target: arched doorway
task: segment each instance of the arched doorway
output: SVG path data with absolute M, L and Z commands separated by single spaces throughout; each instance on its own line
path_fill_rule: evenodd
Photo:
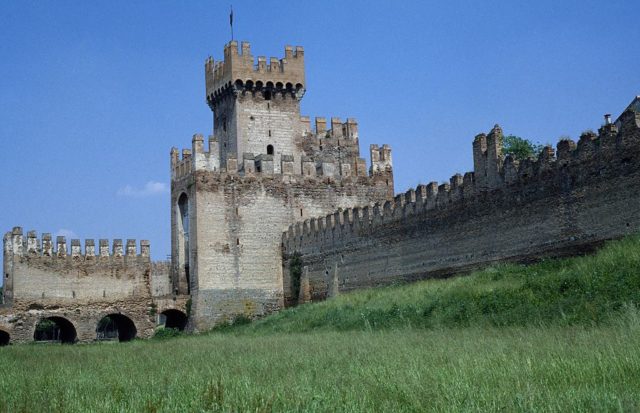
M 189 198 L 185 193 L 182 193 L 178 200 L 178 210 L 179 214 L 178 221 L 178 252 L 178 265 L 180 270 L 184 271 L 185 282 L 187 289 L 187 293 L 190 293 L 190 269 L 189 265 L 190 247 L 190 231 Z
M 7 332 L 3 330 L 0 330 L 0 346 L 5 346 L 9 344 L 10 340 L 10 334 Z
M 96 330 L 96 336 L 97 340 L 117 340 L 121 342 L 129 341 L 135 338 L 137 333 L 137 330 L 132 320 L 127 316 L 120 314 L 109 314 L 101 319 L 98 323 Z
M 161 316 L 161 324 L 164 324 L 165 328 L 173 328 L 182 331 L 185 329 L 188 320 L 187 315 L 183 312 L 179 310 L 173 309 L 162 311 Z
M 61 317 L 55 316 L 41 319 L 36 325 L 34 333 L 34 340 L 41 342 L 52 342 L 68 344 L 72 344 L 76 342 L 77 334 L 74 325 L 68 319 Z

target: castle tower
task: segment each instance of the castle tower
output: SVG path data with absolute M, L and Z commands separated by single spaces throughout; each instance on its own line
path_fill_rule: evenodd
M 372 151 L 372 167 L 367 174 L 366 160 L 360 157 L 358 126 L 356 119 L 348 118 L 345 123 L 338 117 L 316 117 L 314 130 L 310 117 L 300 115 L 300 101 L 305 91 L 304 54 L 302 47 L 287 47 L 282 59 L 258 57 L 255 62 L 248 43 L 231 41 L 224 48 L 224 61 L 215 62 L 211 57 L 205 62 L 205 74 L 207 102 L 214 115 L 214 134 L 207 139 L 201 134 L 193 135 L 190 149 L 172 149 L 170 155 L 171 172 L 172 288 L 175 296 L 191 296 L 190 329 L 203 330 L 238 316 L 257 317 L 279 309 L 299 299 L 285 282 L 282 254 L 282 234 L 289 226 L 320 215 L 332 214 L 339 210 L 391 200 L 394 194 L 391 149 L 388 145 L 376 146 Z
M 295 164 L 300 162 L 303 125 L 300 116 L 300 101 L 305 93 L 304 53 L 303 48 L 286 46 L 284 58 L 271 57 L 268 62 L 265 56 L 259 56 L 255 66 L 249 42 L 242 42 L 240 51 L 236 41 L 232 41 L 224 47 L 224 60 L 216 63 L 211 57 L 205 61 L 206 99 L 213 113 L 213 132 L 218 141 L 221 165 L 225 166 L 230 158 L 238 159 L 238 169 L 244 170 L 244 159 L 256 159 L 260 155 L 266 155 L 265 159 L 273 161 L 275 174 L 280 172 L 282 156 L 288 157 L 292 156 Z M 258 163 L 255 168 L 261 169 L 262 165 Z

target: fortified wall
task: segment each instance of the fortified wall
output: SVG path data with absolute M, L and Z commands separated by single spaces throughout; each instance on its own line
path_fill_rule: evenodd
M 283 308 L 281 234 L 292 223 L 340 208 L 392 198 L 393 188 L 389 148 L 371 147 L 374 159 L 384 158 L 388 160 L 374 162 L 371 175 L 351 174 L 349 168 L 337 168 L 330 162 L 316 162 L 307 158 L 301 158 L 298 165 L 306 174 L 293 173 L 296 169 L 293 157 L 282 157 L 280 173 L 274 173 L 271 165 L 265 165 L 263 157 L 261 169 L 255 168 L 254 160 L 245 156 L 243 169 L 239 171 L 234 158 L 227 159 L 227 168 L 211 168 L 210 158 L 214 140 L 210 139 L 210 151 L 203 150 L 201 135 L 195 135 L 191 152 L 183 151 L 182 159 L 177 159 L 177 151 L 173 151 L 172 203 L 175 207 L 172 216 L 174 271 L 182 293 L 189 293 L 192 298 L 192 328 L 202 330 L 240 315 L 255 317 Z
M 290 224 L 342 208 L 392 199 L 394 193 L 391 148 L 387 145 L 370 147 L 371 167 L 367 170 L 366 161 L 360 157 L 358 123 L 350 117 L 345 122 L 334 116 L 328 123 L 325 117 L 317 117 L 312 128 L 310 117 L 300 115 L 300 102 L 306 91 L 303 47 L 286 46 L 282 58 L 253 57 L 249 43 L 232 41 L 224 47 L 224 60 L 215 62 L 210 56 L 205 62 L 205 92 L 207 102 L 213 113 L 214 133 L 205 143 L 204 135 L 194 135 L 191 149 L 171 150 L 172 254 L 173 282 L 180 294 L 189 294 L 192 298 L 191 329 L 203 330 L 241 315 L 253 318 L 282 308 L 284 304 L 281 234 Z
M 560 140 L 556 150 L 546 146 L 539 157 L 518 162 L 509 156 L 502 157 L 502 131 L 498 125 L 487 135 L 479 134 L 473 142 L 474 172 L 454 176 L 446 184 L 430 183 L 396 196 L 392 201 L 347 209 L 292 225 L 283 235 L 282 244 L 285 266 L 284 290 L 289 302 L 317 300 L 338 292 L 466 272 L 499 261 L 529 261 L 548 256 L 560 256 L 589 250 L 609 239 L 640 231 L 640 114 L 630 106 L 613 125 L 608 119 L 597 135 L 590 132 L 584 133 L 577 144 L 570 140 Z M 290 277 L 289 266 L 294 255 L 299 257 L 304 268 L 298 291 Z
M 4 235 L 4 304 L 0 310 L 0 329 L 9 334 L 12 342 L 27 342 L 33 340 L 37 322 L 46 319 L 54 321 L 61 330 L 62 342 L 93 341 L 97 339 L 98 322 L 109 315 L 117 325 L 121 340 L 125 341 L 134 337 L 148 338 L 152 335 L 155 327 L 157 305 L 153 302 L 152 290 L 158 291 L 158 296 L 169 289 L 169 267 L 167 263 L 151 263 L 150 258 L 150 246 L 147 240 L 140 241 L 139 250 L 135 240 L 127 240 L 125 244 L 117 238 L 110 246 L 109 240 L 101 239 L 97 245 L 93 239 L 85 240 L 84 251 L 79 240 L 73 239 L 68 246 L 65 237 L 58 237 L 54 243 L 50 234 L 45 233 L 40 240 L 34 231 L 29 231 L 25 237 L 21 228 L 17 227 Z

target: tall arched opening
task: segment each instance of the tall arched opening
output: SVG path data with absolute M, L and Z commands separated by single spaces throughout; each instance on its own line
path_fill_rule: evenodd
M 189 200 L 186 194 L 182 193 L 178 200 L 178 240 L 178 265 L 181 273 L 184 273 L 185 281 L 187 288 L 187 293 L 190 293 L 190 273 L 189 262 L 190 240 Z
M 109 314 L 101 319 L 98 323 L 96 330 L 96 339 L 101 341 L 106 340 L 117 340 L 121 342 L 124 342 L 132 340 L 136 337 L 137 330 L 132 320 L 127 316 L 120 314 Z
M 0 346 L 5 346 L 9 344 L 10 342 L 10 334 L 7 332 L 3 330 L 0 330 Z
M 36 325 L 34 333 L 34 340 L 40 342 L 50 342 L 57 343 L 72 344 L 76 342 L 77 336 L 75 326 L 68 319 L 61 317 L 55 316 L 41 319 Z
M 173 309 L 162 311 L 161 316 L 161 324 L 164 324 L 165 328 L 173 328 L 182 331 L 185 329 L 188 320 L 187 315 L 183 312 L 179 310 Z

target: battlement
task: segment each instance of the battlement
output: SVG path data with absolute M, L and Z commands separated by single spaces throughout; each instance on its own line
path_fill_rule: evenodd
M 305 83 L 304 62 L 304 49 L 300 46 L 286 46 L 283 58 L 272 57 L 267 61 L 267 57 L 259 56 L 255 62 L 249 42 L 241 42 L 239 51 L 237 41 L 232 41 L 224 46 L 224 60 L 215 62 L 212 57 L 206 58 L 205 65 L 206 93 L 209 104 L 213 107 L 218 98 L 231 89 L 235 92 L 270 93 L 297 96 L 301 97 L 304 92 Z
M 342 179 L 354 177 L 373 177 L 385 179 L 387 185 L 392 185 L 392 173 L 391 150 L 390 146 L 385 144 L 381 148 L 377 145 L 373 145 L 372 159 L 375 159 L 375 165 L 367 176 L 366 160 L 358 157 L 359 151 L 356 140 L 354 144 L 345 143 L 350 139 L 333 141 L 329 140 L 314 142 L 315 147 L 310 149 L 311 156 L 304 155 L 297 158 L 290 154 L 281 154 L 280 159 L 280 173 L 275 173 L 274 156 L 269 154 L 242 153 L 242 159 L 237 159 L 234 154 L 227 154 L 226 165 L 221 165 L 218 142 L 215 136 L 209 136 L 208 142 L 208 148 L 205 147 L 203 134 L 194 134 L 192 140 L 192 148 L 180 151 L 175 147 L 170 150 L 171 175 L 173 180 L 183 179 L 200 170 L 223 174 L 247 176 L 267 176 L 271 179 L 282 179 L 288 181 L 292 177 Z M 357 131 L 357 124 L 353 118 L 344 123 L 340 123 L 340 128 L 345 127 L 347 131 Z M 343 159 L 337 156 L 341 151 L 335 148 L 352 148 L 352 153 L 342 150 Z M 340 118 L 334 118 L 336 126 Z
M 628 109 L 620 117 L 620 131 L 614 123 L 606 122 L 599 130 L 598 134 L 590 132 L 583 133 L 577 143 L 568 139 L 559 141 L 555 150 L 550 146 L 545 147 L 537 158 L 519 161 L 510 156 L 503 157 L 502 152 L 502 129 L 497 124 L 490 133 L 477 135 L 473 141 L 474 159 L 474 171 L 452 176 L 448 183 L 430 182 L 398 195 L 391 201 L 342 210 L 292 225 L 283 233 L 282 242 L 285 253 L 320 251 L 342 245 L 352 239 L 368 234 L 374 234 L 390 223 L 404 222 L 408 219 L 425 219 L 429 216 L 437 220 L 443 211 L 459 211 L 455 214 L 465 215 L 464 210 L 472 205 L 486 204 L 485 209 L 493 210 L 495 203 L 502 206 L 522 202 L 525 196 L 541 196 L 570 190 L 567 185 L 575 187 L 607 175 L 614 176 L 628 174 L 640 158 L 640 112 Z M 391 157 L 384 146 L 371 145 L 373 173 L 377 173 L 374 166 Z
M 307 135 L 311 134 L 320 139 L 341 138 L 353 139 L 357 141 L 359 137 L 358 132 L 358 124 L 355 118 L 349 118 L 343 123 L 340 117 L 331 117 L 329 125 L 327 123 L 327 118 L 323 117 L 315 117 L 313 126 L 311 125 L 310 116 L 301 116 L 301 122 L 303 126 L 303 134 Z
M 127 239 L 124 245 L 122 239 L 114 239 L 111 246 L 108 239 L 100 239 L 96 249 L 95 239 L 85 239 L 83 252 L 80 239 L 72 239 L 68 245 L 65 236 L 57 236 L 54 243 L 51 233 L 43 233 L 40 239 L 35 231 L 29 231 L 25 238 L 21 227 L 14 227 L 12 231 L 5 233 L 4 238 L 4 252 L 13 256 L 33 258 L 51 259 L 88 260 L 118 258 L 124 257 L 129 258 L 140 258 L 148 261 L 150 256 L 150 243 L 146 240 L 141 240 L 139 254 L 135 239 Z

